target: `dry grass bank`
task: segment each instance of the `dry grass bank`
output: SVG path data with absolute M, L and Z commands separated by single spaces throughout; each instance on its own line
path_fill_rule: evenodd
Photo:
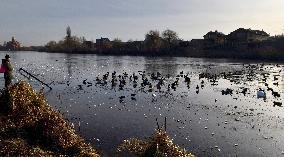
M 11 87 L 1 95 L 0 100 L 0 156 L 81 156 L 98 157 L 100 156 L 96 150 L 89 145 L 85 143 L 81 137 L 75 133 L 75 131 L 63 117 L 61 114 L 53 110 L 48 104 L 42 93 L 36 93 L 33 89 L 27 82 L 21 81 Z
M 123 152 L 128 152 L 137 156 L 142 157 L 194 157 L 194 155 L 184 149 L 181 148 L 173 143 L 172 139 L 168 136 L 166 132 L 161 130 L 157 130 L 152 137 L 146 140 L 141 140 L 134 138 L 127 140 L 124 141 L 118 148 L 118 153 Z

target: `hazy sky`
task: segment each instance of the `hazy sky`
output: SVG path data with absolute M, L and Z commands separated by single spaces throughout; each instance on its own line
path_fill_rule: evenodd
M 94 40 L 101 37 L 108 37 L 111 39 L 118 37 L 125 41 L 129 39 L 137 40 L 143 40 L 146 32 L 152 29 L 163 31 L 168 28 L 176 31 L 182 39 L 187 40 L 194 38 L 201 38 L 206 33 L 211 30 L 219 30 L 226 34 L 240 27 L 256 29 L 263 29 L 272 35 L 284 33 L 284 0 L 0 0 L 0 44 L 4 41 L 10 40 L 11 36 L 15 36 L 17 40 L 26 45 L 39 45 L 44 44 L 50 40 L 61 40 L 65 35 L 65 28 L 70 25 L 73 35 L 84 36 L 89 40 Z

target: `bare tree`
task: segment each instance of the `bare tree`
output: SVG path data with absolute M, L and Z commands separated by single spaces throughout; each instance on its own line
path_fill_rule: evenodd
M 162 42 L 159 31 L 155 30 L 150 30 L 145 36 L 145 44 L 147 49 L 151 51 L 157 51 L 161 48 Z
M 115 38 L 112 42 L 113 49 L 114 48 L 118 49 L 122 48 L 122 46 L 123 44 L 121 39 L 117 38 Z
M 179 39 L 178 35 L 175 31 L 168 29 L 164 31 L 163 30 L 162 37 L 167 43 L 170 47 L 175 44 L 176 44 Z

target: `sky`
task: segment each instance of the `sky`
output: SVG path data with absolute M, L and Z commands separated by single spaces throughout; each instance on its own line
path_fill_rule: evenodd
M 119 38 L 125 41 L 130 39 L 135 40 L 143 40 L 146 33 L 150 30 L 157 30 L 162 31 L 166 29 L 170 29 L 176 31 L 181 39 L 188 40 L 202 38 L 208 31 L 217 30 L 227 34 L 238 28 L 247 28 L 263 30 L 272 35 L 280 34 L 284 33 L 284 0 L 0 0 L 0 45 L 5 41 L 9 41 L 13 35 L 21 43 L 26 46 L 36 45 L 43 45 L 52 40 L 57 41 L 63 39 L 66 33 L 66 27 L 69 25 L 72 31 L 72 35 L 83 36 L 88 40 L 94 40 L 101 37 L 107 37 L 111 39 Z

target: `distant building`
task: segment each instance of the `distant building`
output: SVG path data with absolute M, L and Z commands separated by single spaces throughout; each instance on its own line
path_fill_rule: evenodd
M 180 47 L 188 47 L 190 45 L 190 41 L 180 41 L 179 44 Z
M 213 32 L 213 31 L 208 32 L 207 34 L 203 36 L 206 41 L 211 43 L 214 44 L 224 44 L 226 39 L 226 35 L 220 32 L 219 33 L 216 29 L 216 31 Z
M 204 48 L 205 40 L 203 39 L 192 39 L 189 44 L 190 47 L 200 49 Z
M 263 41 L 269 39 L 270 35 L 262 30 L 254 30 L 248 29 L 240 28 L 230 33 L 227 37 L 230 42 L 247 42 L 245 43 L 252 42 L 256 42 Z
M 102 44 L 106 44 L 110 43 L 110 40 L 107 38 L 102 38 L 101 36 L 101 39 L 96 39 L 96 44 L 99 44 L 97 45 Z
M 18 50 L 19 50 L 21 46 L 19 42 L 14 39 L 16 38 L 12 37 L 12 40 L 6 43 L 6 49 L 9 50 L 13 51 Z
M 133 41 L 132 43 L 136 50 L 139 51 L 143 49 L 144 45 L 144 41 Z
M 6 44 L 1 45 L 0 43 L 0 51 L 3 50 L 5 50 L 5 46 L 4 45 Z
M 94 42 L 92 41 L 84 41 L 83 43 L 87 48 L 92 49 L 94 48 Z
M 96 42 L 95 47 L 99 49 L 108 49 L 112 47 L 112 45 L 111 41 L 107 38 L 103 38 L 101 37 L 100 39 L 96 39 Z

